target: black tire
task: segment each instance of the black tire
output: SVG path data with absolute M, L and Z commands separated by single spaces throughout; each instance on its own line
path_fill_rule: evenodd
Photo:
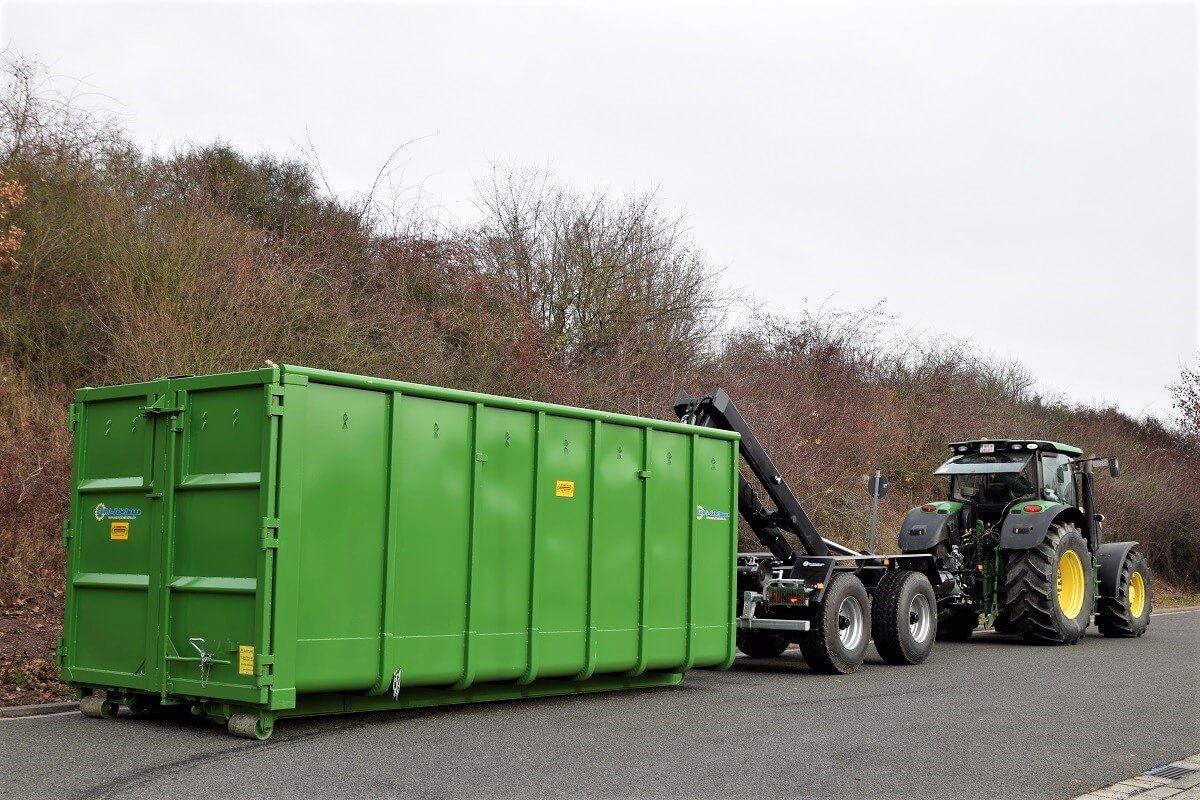
M 815 618 L 811 620 L 811 629 L 799 637 L 798 642 L 805 661 L 816 672 L 834 674 L 848 674 L 857 671 L 863 662 L 871 634 L 870 602 L 862 582 L 854 575 L 843 573 L 833 576 L 827 585 L 822 603 Z
M 965 641 L 969 639 L 979 624 L 979 615 L 973 606 L 955 606 L 948 609 L 943 617 L 939 622 L 937 633 L 937 639 L 947 641 Z
M 1030 642 L 1075 644 L 1082 637 L 1090 621 L 1094 605 L 1094 581 L 1091 555 L 1076 524 L 1053 523 L 1043 541 L 1037 546 L 1028 550 L 1009 552 L 1005 585 L 1005 609 L 1012 632 Z M 1065 563 L 1070 570 L 1070 552 L 1077 559 L 1082 572 L 1081 601 L 1077 610 L 1070 607 L 1070 601 L 1065 601 L 1058 587 L 1060 569 Z M 1069 580 L 1070 576 L 1064 573 L 1063 580 Z
M 736 644 L 738 649 L 747 656 L 753 658 L 771 658 L 780 656 L 789 647 L 790 641 L 782 636 L 764 631 L 755 631 L 739 629 L 736 634 Z
M 884 661 L 890 664 L 916 665 L 925 661 L 933 648 L 937 626 L 937 605 L 933 588 L 926 575 L 909 570 L 898 570 L 886 573 L 876 586 L 871 605 L 872 630 L 876 650 Z
M 1152 598 L 1150 574 L 1147 559 L 1135 549 L 1131 549 L 1124 557 L 1119 574 L 1115 597 L 1100 597 L 1097 603 L 1096 623 L 1100 633 L 1107 637 L 1137 637 L 1144 634 L 1149 624 L 1152 607 Z M 1131 588 L 1136 576 L 1140 576 L 1143 596 L 1141 613 L 1135 615 L 1131 606 Z

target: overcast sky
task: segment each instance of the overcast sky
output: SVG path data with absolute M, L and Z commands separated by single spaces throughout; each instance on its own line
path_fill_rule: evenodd
M 220 138 L 248 151 L 298 154 L 312 143 L 336 192 L 366 192 L 390 154 L 406 142 L 391 182 L 450 222 L 472 220 L 474 185 L 498 165 L 548 166 L 561 182 L 619 193 L 656 189 L 664 207 L 679 214 L 725 285 L 778 313 L 867 308 L 883 300 L 905 334 L 970 341 L 980 352 L 1025 363 L 1046 391 L 1073 401 L 1116 404 L 1131 414 L 1170 414 L 1169 385 L 1198 349 L 1197 204 L 1197 10 L 1194 4 L 725 4 L 286 5 L 6 4 L 2 16 L 4 45 L 98 91 L 89 101 L 118 114 L 136 141 L 161 150 Z

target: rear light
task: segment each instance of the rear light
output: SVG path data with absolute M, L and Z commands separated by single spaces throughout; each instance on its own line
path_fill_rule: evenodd
M 765 598 L 767 603 L 771 605 L 797 605 L 806 603 L 806 596 L 802 585 L 783 585 L 775 584 L 768 587 Z
M 1027 513 L 1038 513 L 1042 511 L 1042 507 L 1038 505 L 1032 504 L 1028 504 L 1023 507 L 1023 511 Z
M 936 510 L 936 506 L 930 504 L 926 504 L 921 507 L 922 512 L 933 512 Z

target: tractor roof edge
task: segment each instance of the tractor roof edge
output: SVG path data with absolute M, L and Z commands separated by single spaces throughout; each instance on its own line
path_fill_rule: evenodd
M 1038 450 L 1047 450 L 1077 457 L 1083 455 L 1083 450 L 1074 446 L 1058 442 L 1033 439 L 978 439 L 949 442 L 947 446 L 951 448 L 956 448 L 960 446 L 970 446 L 982 444 L 989 444 L 1006 445 L 1019 444 L 1023 445 L 1034 444 Z

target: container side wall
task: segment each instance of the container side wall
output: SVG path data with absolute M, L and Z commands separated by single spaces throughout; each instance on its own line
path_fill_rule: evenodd
M 693 579 L 692 606 L 692 654 L 695 666 L 717 666 L 725 662 L 732 648 L 732 625 L 736 548 L 736 527 L 738 516 L 736 500 L 732 495 L 730 476 L 737 445 L 720 440 L 697 437 L 692 558 Z
M 634 669 L 637 663 L 641 590 L 642 505 L 645 480 L 640 476 L 643 466 L 643 429 L 620 425 L 603 425 L 596 461 L 596 499 L 593 589 L 593 624 L 596 629 L 596 672 L 620 672 Z
M 534 584 L 536 673 L 541 678 L 574 676 L 585 668 L 585 636 L 588 580 L 591 497 L 590 481 L 592 429 L 591 421 L 546 415 L 543 419 L 542 448 L 537 501 L 540 507 L 536 575 Z
M 665 669 L 683 664 L 687 656 L 687 627 L 690 601 L 689 586 L 689 564 L 692 512 L 691 496 L 692 460 L 692 436 L 652 430 L 649 439 L 650 443 L 648 464 L 652 477 L 648 480 L 646 554 L 647 586 L 645 620 L 645 647 L 647 670 Z
M 298 595 L 297 599 L 296 684 L 297 691 L 358 690 L 375 685 L 379 668 L 385 555 L 389 435 L 390 394 L 315 383 L 308 384 L 303 422 L 306 433 L 303 473 Z
M 395 639 L 396 669 L 401 669 L 405 686 L 454 684 L 463 675 L 466 620 L 468 537 L 470 537 L 473 405 L 405 395 L 399 403 L 397 444 L 401 448 L 394 461 L 396 537 L 398 545 L 391 580 L 395 596 L 398 630 L 387 633 Z
M 476 450 L 481 459 L 477 486 L 471 600 L 472 660 L 475 681 L 516 679 L 525 672 L 528 643 L 528 590 L 531 568 L 529 556 L 532 533 L 535 447 L 534 434 L 535 417 L 532 413 L 485 407 L 481 411 Z

